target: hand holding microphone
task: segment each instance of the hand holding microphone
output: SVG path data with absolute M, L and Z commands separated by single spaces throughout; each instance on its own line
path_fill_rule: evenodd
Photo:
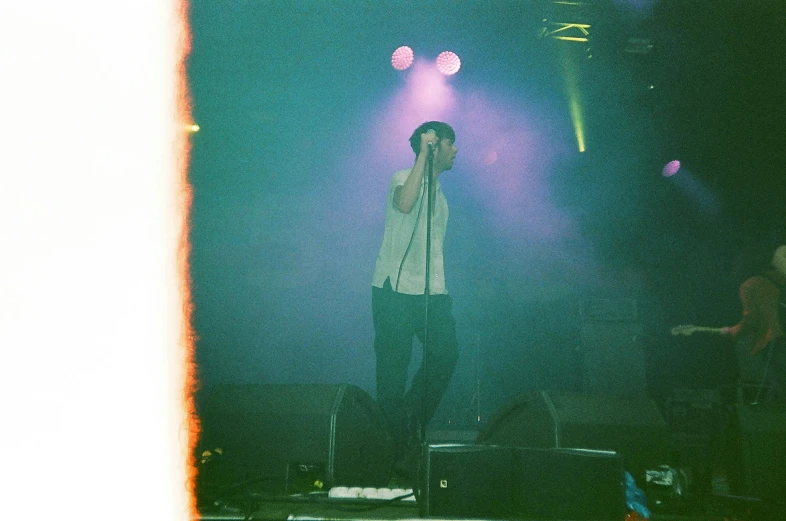
M 430 154 L 432 154 L 436 146 L 437 140 L 436 132 L 432 129 L 428 129 L 425 133 L 421 134 L 421 151 L 423 151 L 423 145 L 424 141 Z

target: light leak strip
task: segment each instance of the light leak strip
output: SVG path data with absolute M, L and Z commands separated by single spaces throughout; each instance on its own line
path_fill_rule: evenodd
M 183 132 L 182 124 L 192 124 L 184 65 L 189 46 L 186 0 L 140 0 L 117 3 L 101 0 L 46 1 L 0 3 L 0 68 L 3 72 L 0 139 L 0 332 L 5 372 L 0 384 L 4 415 L 14 421 L 0 432 L 4 473 L 14 478 L 6 483 L 4 518 L 47 518 L 187 520 L 195 516 L 192 451 L 199 427 L 193 415 L 192 392 L 195 382 L 188 265 L 188 219 L 192 197 L 187 175 L 190 132 Z

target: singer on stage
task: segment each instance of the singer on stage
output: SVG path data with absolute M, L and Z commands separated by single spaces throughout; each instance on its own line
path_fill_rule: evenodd
M 457 152 L 454 131 L 447 123 L 427 122 L 416 129 L 410 138 L 410 144 L 416 156 L 413 167 L 395 173 L 390 183 L 386 201 L 384 236 L 377 260 L 372 282 L 372 308 L 375 339 L 377 400 L 387 417 L 398 443 L 398 471 L 404 471 L 421 443 L 419 435 L 435 412 L 452 376 L 458 357 L 458 348 L 451 300 L 446 287 L 443 260 L 443 245 L 448 217 L 448 205 L 438 179 L 443 172 L 451 169 Z M 424 342 L 428 205 L 424 196 L 429 166 L 431 157 L 433 177 L 430 186 L 432 213 L 429 277 L 428 326 L 423 361 L 407 391 L 407 379 L 413 346 L 413 336 Z

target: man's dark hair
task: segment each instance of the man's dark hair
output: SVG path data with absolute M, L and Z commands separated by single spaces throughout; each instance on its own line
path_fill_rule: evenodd
M 419 156 L 421 139 L 421 134 L 426 133 L 430 130 L 434 130 L 437 137 L 440 141 L 447 138 L 451 141 L 451 143 L 455 142 L 455 133 L 452 127 L 444 122 L 435 121 L 431 121 L 422 124 L 415 130 L 409 140 L 412 149 L 417 157 L 418 154 Z

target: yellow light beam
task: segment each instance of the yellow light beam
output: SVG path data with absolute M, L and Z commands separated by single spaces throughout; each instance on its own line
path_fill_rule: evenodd
M 570 111 L 578 146 L 579 152 L 583 153 L 586 149 L 585 145 L 582 112 L 580 104 L 577 96 L 570 98 Z
M 553 39 L 564 41 L 585 42 L 589 42 L 588 38 L 579 37 L 557 36 L 552 36 Z
M 566 93 L 568 97 L 570 117 L 574 127 L 578 150 L 582 153 L 586 151 L 585 138 L 583 124 L 583 111 L 577 74 L 575 66 L 567 49 L 562 49 L 561 53 L 562 57 L 561 61 L 562 67 L 563 79 L 565 83 Z
M 560 23 L 552 22 L 550 25 L 558 27 L 552 30 L 547 30 L 546 35 L 552 35 L 561 32 L 570 30 L 575 29 L 579 32 L 585 36 L 589 36 L 589 30 L 592 26 L 590 24 L 570 23 Z

